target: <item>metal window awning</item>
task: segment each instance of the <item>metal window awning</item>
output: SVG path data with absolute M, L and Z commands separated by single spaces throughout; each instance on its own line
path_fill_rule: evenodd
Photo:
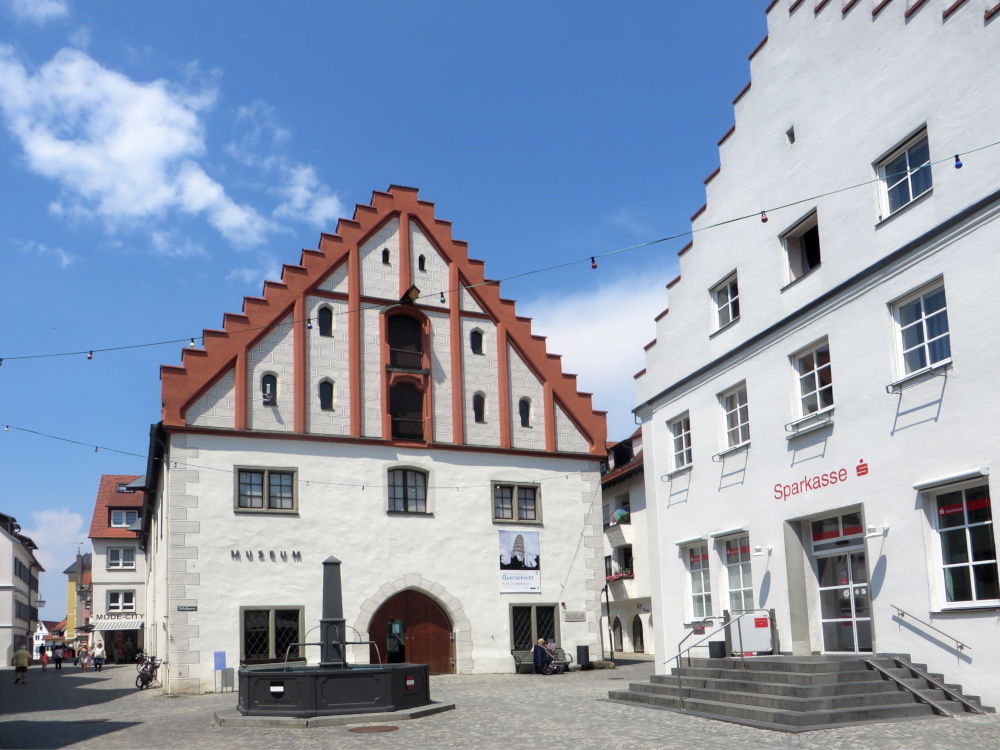
M 974 469 L 949 475 L 926 480 L 914 484 L 913 488 L 918 491 L 922 491 L 970 480 L 989 476 L 989 469 L 985 467 L 980 467 Z
M 109 619 L 96 617 L 91 619 L 90 624 L 94 630 L 105 631 L 135 630 L 143 628 L 143 620 L 139 618 L 119 618 Z

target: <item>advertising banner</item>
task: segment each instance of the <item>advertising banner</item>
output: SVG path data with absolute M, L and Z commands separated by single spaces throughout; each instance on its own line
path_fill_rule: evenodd
M 532 592 L 537 593 L 541 592 L 540 568 L 539 531 L 519 531 L 499 530 L 500 593 L 515 593 Z

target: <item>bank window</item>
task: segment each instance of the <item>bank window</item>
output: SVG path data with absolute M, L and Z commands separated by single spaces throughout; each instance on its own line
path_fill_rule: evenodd
M 292 511 L 296 510 L 295 475 L 294 470 L 252 469 L 237 469 L 237 510 L 262 511 Z
M 427 474 L 422 471 L 411 469 L 393 469 L 388 472 L 389 485 L 388 506 L 388 511 L 396 513 L 427 513 Z
M 737 275 L 734 273 L 718 285 L 712 288 L 710 292 L 716 315 L 716 330 L 720 329 L 739 319 L 740 315 L 739 290 Z
M 108 569 L 135 569 L 135 548 L 108 548 L 107 565 Z
M 558 643 L 556 605 L 543 605 L 525 606 L 513 605 L 511 609 L 511 627 L 512 649 L 523 651 L 530 650 L 540 637 L 547 642 Z
M 135 523 L 138 519 L 138 510 L 111 510 L 110 515 L 110 526 L 117 528 L 126 528 Z
M 135 612 L 135 592 L 130 590 L 128 591 L 108 591 L 107 608 L 108 612 Z
M 931 190 L 932 184 L 929 145 L 926 133 L 922 132 L 901 145 L 886 158 L 875 164 L 880 182 L 880 192 L 883 216 L 888 216 Z
M 946 599 L 949 604 L 991 602 L 1000 599 L 997 557 L 988 485 L 981 485 L 966 489 L 947 492 L 936 496 L 935 503 Z
M 711 582 L 709 568 L 708 549 L 706 543 L 687 548 L 687 560 L 691 583 L 692 613 L 694 618 L 704 618 L 712 615 L 712 605 Z
M 949 325 L 944 285 L 939 283 L 931 288 L 905 298 L 893 305 L 894 318 L 899 329 L 903 374 L 907 375 L 946 361 L 951 358 Z
M 748 534 L 725 540 L 725 563 L 727 575 L 730 610 L 735 613 L 743 611 L 749 611 L 753 609 L 753 595 L 749 541 Z
M 286 657 L 290 660 L 302 660 L 301 647 L 293 645 L 302 641 L 302 617 L 303 611 L 301 607 L 287 608 L 242 608 L 240 612 L 241 652 L 241 663 L 247 664 L 285 661 Z
M 747 390 L 744 383 L 735 388 L 723 393 L 719 397 L 723 410 L 726 448 L 731 448 L 749 442 L 750 434 Z
M 817 215 L 815 211 L 784 234 L 782 240 L 785 250 L 789 282 L 795 281 L 809 273 L 821 264 L 820 240 Z
M 539 489 L 534 486 L 529 486 L 509 484 L 494 484 L 493 518 L 497 521 L 514 522 L 537 522 L 541 520 Z
M 689 414 L 685 414 L 667 424 L 671 435 L 673 456 L 672 469 L 677 470 L 692 465 L 691 431 Z
M 833 396 L 832 373 L 829 345 L 826 341 L 794 356 L 794 362 L 798 380 L 801 416 L 806 416 L 833 406 L 834 401 Z

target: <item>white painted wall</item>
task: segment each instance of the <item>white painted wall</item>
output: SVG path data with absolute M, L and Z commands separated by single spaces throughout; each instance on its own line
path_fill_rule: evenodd
M 233 428 L 235 417 L 235 368 L 228 371 L 203 395 L 189 408 L 186 414 L 186 419 L 189 424 L 208 427 Z
M 462 334 L 463 380 L 465 412 L 465 439 L 467 444 L 485 446 L 499 446 L 500 440 L 498 365 L 496 328 L 493 322 L 476 318 L 462 318 Z M 485 424 L 475 423 L 473 408 L 473 396 L 478 390 L 486 395 Z M 473 354 L 470 345 L 470 335 L 475 328 L 483 331 L 483 354 Z
M 434 307 L 447 308 L 452 302 L 448 266 L 445 260 L 415 222 L 410 222 L 410 251 L 412 283 L 421 290 L 420 304 Z M 419 271 L 419 258 L 422 254 L 425 259 L 425 271 Z M 445 303 L 441 303 L 440 296 L 443 291 L 445 296 Z
M 399 285 L 399 265 L 400 261 L 399 242 L 399 220 L 394 218 L 390 220 L 374 235 L 367 240 L 360 248 L 361 295 L 399 300 L 401 292 Z M 383 249 L 390 250 L 390 261 L 387 265 L 382 261 Z M 341 288 L 333 291 L 343 291 Z
M 313 328 L 307 331 L 307 376 L 309 391 L 306 406 L 306 418 L 309 432 L 336 435 L 347 435 L 350 430 L 350 392 L 347 302 L 340 300 L 311 297 L 307 301 L 308 316 L 313 322 Z M 334 398 L 333 411 L 324 411 L 320 408 L 319 385 L 324 378 L 334 381 Z M 317 319 L 321 306 L 327 306 L 333 311 L 332 336 L 321 336 Z
M 541 450 L 545 450 L 545 422 L 544 387 L 542 383 L 527 365 L 513 346 L 508 344 L 509 379 L 510 387 L 508 397 L 511 420 L 511 439 L 513 448 L 519 448 Z M 520 418 L 519 403 L 522 398 L 528 398 L 531 403 L 529 427 L 522 427 Z
M 294 396 L 293 316 L 289 314 L 276 324 L 248 353 L 247 368 L 248 428 L 252 429 L 289 432 L 293 430 Z M 276 375 L 278 379 L 276 406 L 264 406 L 260 378 L 269 373 Z
M 430 360 L 431 380 L 433 387 L 432 435 L 436 442 L 453 443 L 451 363 L 451 342 L 449 313 L 445 312 L 438 313 L 426 312 L 430 322 Z

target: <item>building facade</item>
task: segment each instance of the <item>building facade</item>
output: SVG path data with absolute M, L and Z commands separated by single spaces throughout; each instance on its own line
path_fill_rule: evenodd
M 317 656 L 299 645 L 320 620 L 321 562 L 332 554 L 342 561 L 345 618 L 356 640 L 351 660 L 430 663 L 432 673 L 513 671 L 512 649 L 528 649 L 537 637 L 597 649 L 602 577 L 599 467 L 605 452 L 605 420 L 545 346 L 545 341 L 484 276 L 484 268 L 412 188 L 394 187 L 363 205 L 295 265 L 285 265 L 281 282 L 267 282 L 261 298 L 246 298 L 242 314 L 226 314 L 223 329 L 204 331 L 204 348 L 185 348 L 182 367 L 162 367 L 163 420 L 152 432 L 142 540 L 149 560 L 146 613 L 146 645 L 167 660 L 166 690 L 193 693 L 213 686 L 215 667 Z
M 719 140 L 721 167 L 706 178 L 707 204 L 692 217 L 695 240 L 681 251 L 681 275 L 669 284 L 670 308 L 658 317 L 656 339 L 647 348 L 647 368 L 636 376 L 638 413 L 642 420 L 652 545 L 661 555 L 653 585 L 657 662 L 671 658 L 693 622 L 730 611 L 753 641 L 774 609 L 780 651 L 798 654 L 855 652 L 906 653 L 995 704 L 1000 698 L 996 625 L 1000 597 L 990 490 L 1000 455 L 990 427 L 999 412 L 989 395 L 994 376 L 992 310 L 998 310 L 996 249 L 1000 246 L 1000 80 L 982 73 L 1000 62 L 995 3 L 974 2 L 803 3 L 780 0 L 768 6 L 768 35 L 751 54 L 752 80 L 735 99 L 736 124 Z
M 110 659 L 131 661 L 133 654 L 144 646 L 144 624 L 145 586 L 147 574 L 145 553 L 139 544 L 138 523 L 144 501 L 144 492 L 129 485 L 141 477 L 134 475 L 101 475 L 89 533 L 92 545 L 92 586 L 91 643 L 103 642 Z
M 14 651 L 22 647 L 31 650 L 33 643 L 33 635 L 38 619 L 38 574 L 44 570 L 35 557 L 36 545 L 30 538 L 20 533 L 20 527 L 13 516 L 0 514 L 0 652 L 5 664 L 9 665 Z
M 67 615 L 64 633 L 65 643 L 75 645 L 88 642 L 91 629 L 90 622 L 93 604 L 92 577 L 92 553 L 78 553 L 75 561 L 63 571 L 67 578 Z

